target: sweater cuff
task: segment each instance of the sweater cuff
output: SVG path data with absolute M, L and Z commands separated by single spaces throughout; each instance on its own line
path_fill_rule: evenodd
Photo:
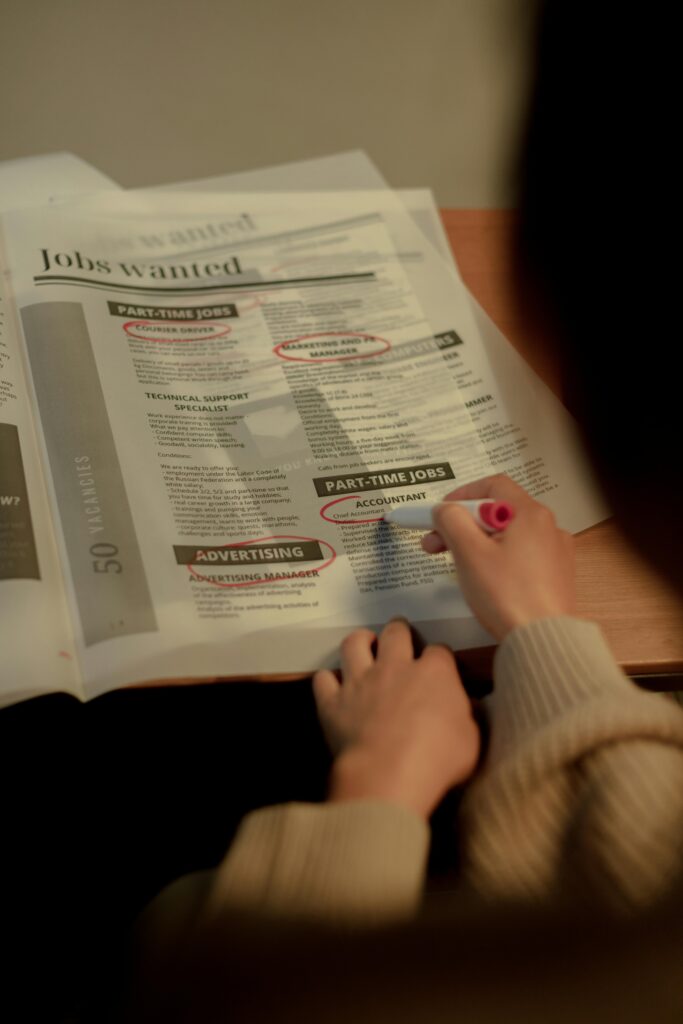
M 429 841 L 428 824 L 406 808 L 380 801 L 350 801 L 320 805 L 296 804 L 277 806 L 253 812 L 244 820 L 225 860 L 218 870 L 208 908 L 214 914 L 226 909 L 248 909 L 270 914 L 355 924 L 380 923 L 412 916 L 421 898 Z
M 512 630 L 497 650 L 494 660 L 494 693 L 490 699 L 491 715 L 493 723 L 490 756 L 496 760 L 504 757 L 540 728 L 594 696 L 632 692 L 636 687 L 618 667 L 597 625 L 568 616 L 536 620 Z

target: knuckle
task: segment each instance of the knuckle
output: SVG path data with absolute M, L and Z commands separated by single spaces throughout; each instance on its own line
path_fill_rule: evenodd
M 443 662 L 447 662 L 454 666 L 455 662 L 453 653 L 450 648 L 443 644 L 430 644 L 424 649 L 423 656 L 433 660 L 439 660 Z

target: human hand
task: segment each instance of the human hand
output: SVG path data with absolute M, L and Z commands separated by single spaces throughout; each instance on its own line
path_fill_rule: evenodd
M 479 729 L 473 717 L 471 703 L 464 690 L 451 652 L 443 646 L 427 646 L 419 657 L 415 656 L 410 628 L 404 620 L 392 620 L 377 637 L 377 654 L 372 653 L 375 634 L 363 628 L 347 636 L 341 647 L 341 683 L 331 670 L 317 671 L 312 682 L 321 725 L 335 757 L 330 788 L 330 800 L 373 798 L 399 803 L 428 818 L 448 789 L 470 777 L 476 765 L 480 744 Z
M 504 475 L 496 475 L 463 486 L 446 495 L 444 502 L 488 498 L 510 502 L 515 507 L 515 517 L 504 532 L 488 536 L 478 527 L 469 513 L 455 504 L 440 505 L 434 513 L 435 531 L 422 537 L 422 547 L 428 554 L 451 550 L 463 595 L 481 624 L 499 641 L 513 628 L 539 618 L 575 614 L 575 570 L 573 537 L 557 526 L 552 512 L 527 494 L 520 486 Z

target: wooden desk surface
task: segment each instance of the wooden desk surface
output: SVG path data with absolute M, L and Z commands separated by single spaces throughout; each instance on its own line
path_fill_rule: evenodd
M 585 531 L 577 537 L 577 567 L 580 616 L 599 623 L 617 660 L 632 675 L 660 675 L 662 688 L 666 688 L 665 674 L 683 673 L 683 608 L 674 595 L 626 544 L 612 520 Z M 497 325 L 552 388 L 557 384 L 551 365 L 536 346 L 531 351 L 528 343 L 529 333 L 513 297 L 507 272 L 508 244 L 514 216 L 510 211 L 460 210 L 442 210 L 442 218 L 461 273 L 468 287 Z M 490 650 L 459 654 L 459 661 L 475 675 L 481 675 L 490 661 Z

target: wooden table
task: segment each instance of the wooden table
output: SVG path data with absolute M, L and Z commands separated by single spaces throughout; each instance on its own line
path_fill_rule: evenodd
M 683 607 L 666 585 L 656 577 L 624 540 L 614 522 L 610 520 L 585 531 L 577 537 L 577 559 L 579 615 L 599 623 L 619 664 L 631 675 L 645 677 L 644 684 L 660 689 L 683 689 Z M 545 381 L 558 392 L 558 381 L 552 364 L 538 344 L 530 345 L 531 330 L 514 298 L 508 272 L 508 247 L 515 216 L 511 211 L 442 210 L 442 218 L 461 273 L 468 287 L 491 318 Z M 466 672 L 480 678 L 490 670 L 491 649 L 463 652 L 458 658 Z

